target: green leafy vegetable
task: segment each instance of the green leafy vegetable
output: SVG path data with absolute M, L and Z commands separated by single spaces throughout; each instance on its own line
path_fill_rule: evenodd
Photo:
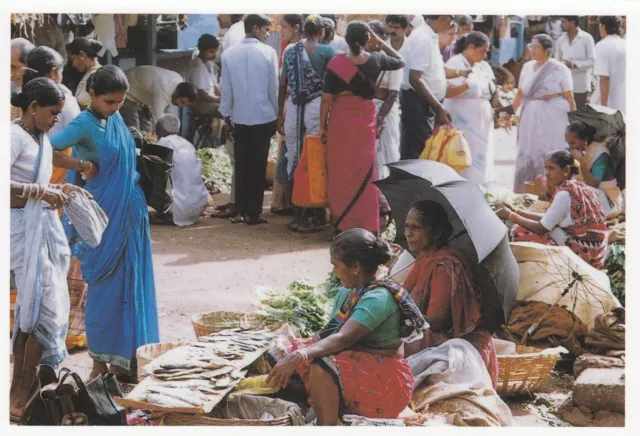
M 211 182 L 217 188 L 224 192 L 229 192 L 231 188 L 231 184 L 233 168 L 230 158 L 223 148 L 205 148 L 197 151 L 198 156 L 201 160 L 202 164 L 202 174 L 205 178 L 207 182 Z
M 605 262 L 605 268 L 610 279 L 612 291 L 624 307 L 625 304 L 625 245 L 621 243 L 614 243 L 609 245 L 607 255 Z

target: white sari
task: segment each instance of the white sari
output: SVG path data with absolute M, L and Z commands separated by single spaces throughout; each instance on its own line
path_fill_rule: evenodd
M 493 142 L 494 122 L 493 112 L 490 101 L 493 94 L 497 93 L 497 87 L 494 82 L 495 77 L 493 71 L 487 62 L 483 61 L 474 65 L 468 79 L 462 78 L 448 79 L 448 86 L 461 86 L 467 79 L 471 87 L 458 97 L 444 99 L 443 107 L 451 114 L 453 126 L 462 131 L 470 146 L 472 157 L 472 166 L 461 172 L 461 176 L 479 185 L 486 185 L 494 179 L 494 146 Z M 447 68 L 455 70 L 464 70 L 472 67 L 462 54 L 458 54 L 449 59 L 446 64 Z
M 68 356 L 65 341 L 67 333 L 70 307 L 67 280 L 67 275 L 70 263 L 70 249 L 57 211 L 48 209 L 48 204 L 41 200 L 29 199 L 24 208 L 12 208 L 10 227 L 10 268 L 15 277 L 17 296 L 15 307 L 15 323 L 13 337 L 14 342 L 19 330 L 34 337 L 44 348 L 41 363 L 56 366 Z M 40 156 L 36 162 L 35 183 L 48 185 L 52 172 L 52 148 L 46 135 L 41 136 L 41 146 L 36 143 L 33 138 L 14 122 L 12 126 L 12 140 L 23 141 L 26 147 L 41 147 Z
M 176 226 L 188 226 L 194 224 L 201 215 L 209 200 L 209 196 L 201 176 L 201 161 L 197 156 L 193 145 L 185 139 L 177 135 L 170 135 L 159 140 L 157 144 L 173 150 L 173 162 L 174 166 L 171 171 L 171 178 L 168 183 L 167 192 L 173 199 L 170 209 Z
M 523 193 L 525 181 L 534 181 L 536 177 L 544 174 L 544 158 L 547 153 L 566 148 L 566 142 L 564 137 L 565 129 L 568 124 L 569 102 L 561 96 L 557 96 L 547 101 L 541 99 L 545 96 L 560 94 L 573 89 L 573 82 L 570 70 L 565 65 L 551 58 L 536 71 L 533 71 L 537 61 L 526 62 L 521 72 L 519 88 L 522 89 L 524 99 L 518 129 L 518 148 L 514 189 L 514 193 Z

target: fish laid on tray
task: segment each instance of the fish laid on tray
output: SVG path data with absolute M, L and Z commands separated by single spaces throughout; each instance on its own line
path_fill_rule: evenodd
M 217 356 L 229 360 L 242 360 L 246 354 L 256 352 L 268 346 L 277 336 L 268 330 L 245 330 L 237 328 L 214 333 L 208 336 L 199 337 L 198 341 L 206 343 L 215 344 L 217 351 Z

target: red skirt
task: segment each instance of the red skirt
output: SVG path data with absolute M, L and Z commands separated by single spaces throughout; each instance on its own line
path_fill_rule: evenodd
M 331 109 L 328 131 L 327 153 L 328 167 L 328 203 L 332 214 L 336 219 L 340 217 L 354 198 L 375 160 L 376 126 L 376 111 L 374 102 L 357 96 L 338 96 Z M 363 228 L 372 232 L 379 232 L 379 200 L 377 188 L 373 184 L 369 183 L 360 197 L 340 223 L 338 229 L 342 231 L 354 228 Z M 374 166 L 369 182 L 376 180 L 377 176 Z
M 354 351 L 348 350 L 337 354 L 306 362 L 298 367 L 297 372 L 304 384 L 306 391 L 310 392 L 308 384 L 311 364 L 316 363 L 333 376 L 341 394 L 340 409 L 340 416 L 347 414 L 353 414 L 369 418 L 388 419 L 395 419 L 408 405 L 412 397 L 414 379 L 409 365 L 406 359 L 387 357 L 360 351 Z M 273 356 L 277 361 L 299 348 L 303 348 L 314 343 L 316 339 L 286 341 Z M 309 397 L 309 404 L 313 406 L 313 399 Z

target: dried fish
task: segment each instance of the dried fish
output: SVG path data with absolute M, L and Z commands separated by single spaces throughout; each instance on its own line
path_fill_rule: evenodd
M 173 398 L 163 394 L 151 393 L 146 394 L 146 400 L 148 403 L 166 407 L 175 408 L 182 408 L 187 407 L 192 409 L 193 405 L 184 401 Z
M 229 374 L 233 372 L 235 368 L 232 366 L 228 366 L 226 367 L 225 367 L 215 371 L 211 371 L 207 372 L 207 375 L 212 379 Z
M 196 390 L 174 389 L 165 388 L 154 386 L 153 388 L 149 388 L 148 391 L 152 393 L 162 394 L 167 396 L 187 403 L 194 406 L 199 407 L 208 400 L 207 397 L 202 394 Z
M 162 378 L 163 377 L 170 377 L 183 376 L 191 374 L 195 374 L 204 372 L 204 368 L 192 368 L 194 369 L 190 369 L 168 374 L 162 372 L 158 372 L 156 369 L 153 373 L 154 375 Z
M 229 386 L 231 382 L 231 377 L 224 377 L 218 380 L 217 380 L 214 388 L 217 389 L 227 389 Z

